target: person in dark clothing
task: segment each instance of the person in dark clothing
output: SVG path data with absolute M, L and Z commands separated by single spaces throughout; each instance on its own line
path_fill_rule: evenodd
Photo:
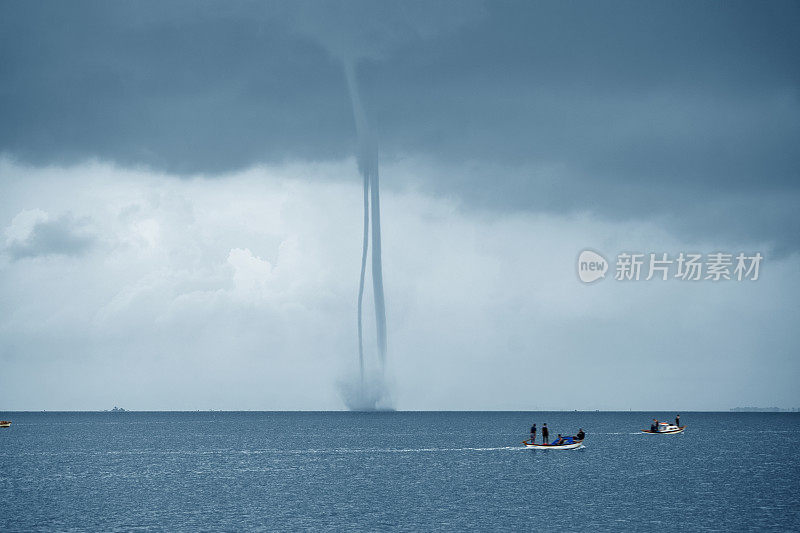
M 675 421 L 675 425 L 678 427 L 680 427 L 680 415 L 678 414 L 677 413 Z
M 548 444 L 549 431 L 547 427 L 547 424 L 545 423 L 542 428 L 543 444 Z
M 585 436 L 585 434 L 582 428 L 580 428 L 578 433 L 576 435 L 576 439 L 579 440 L 584 440 Z
M 533 424 L 530 430 L 530 436 L 531 434 L 530 441 L 532 445 L 533 443 L 534 445 L 536 436 L 537 428 L 536 424 Z
M 650 431 L 654 433 L 656 432 L 656 427 L 654 423 L 651 423 Z

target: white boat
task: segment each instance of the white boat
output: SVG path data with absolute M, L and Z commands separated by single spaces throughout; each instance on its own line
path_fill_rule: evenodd
M 644 430 L 646 429 L 640 430 L 644 433 L 649 434 L 678 434 L 684 432 L 687 426 L 678 426 L 664 422 L 659 422 L 656 432 L 650 429 Z
M 547 450 L 566 450 L 582 448 L 583 446 L 583 440 L 574 440 L 570 439 L 571 442 L 559 445 L 551 444 L 540 444 L 532 443 L 529 441 L 524 441 L 522 442 L 525 447 L 529 448 Z

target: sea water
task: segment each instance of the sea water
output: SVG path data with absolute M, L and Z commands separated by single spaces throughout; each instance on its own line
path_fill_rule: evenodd
M 0 531 L 60 530 L 152 530 L 175 531 L 220 530 L 361 530 L 365 531 L 496 530 L 800 530 L 800 415 L 789 413 L 680 413 L 688 429 L 683 435 L 643 435 L 654 417 L 671 421 L 676 413 L 592 412 L 391 412 L 378 413 L 210 412 L 34 413 L 0 413 L 0 419 L 12 419 L 12 428 L 0 429 Z M 520 446 L 533 423 L 549 425 L 551 437 L 586 430 L 585 448 L 576 451 L 530 450 Z

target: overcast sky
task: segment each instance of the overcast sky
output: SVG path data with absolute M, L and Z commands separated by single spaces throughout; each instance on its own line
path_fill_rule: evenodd
M 0 2 L 0 409 L 340 409 L 339 386 L 357 367 L 356 300 L 361 249 L 361 185 L 354 156 L 357 142 L 343 64 L 351 61 L 380 147 L 390 381 L 394 406 L 400 409 L 721 409 L 744 405 L 800 407 L 800 305 L 800 5 L 796 2 L 235 2 Z M 588 247 L 613 260 L 618 252 L 761 252 L 765 258 L 757 282 L 613 281 L 582 285 L 576 274 L 576 257 Z M 366 342 L 374 356 L 374 333 Z

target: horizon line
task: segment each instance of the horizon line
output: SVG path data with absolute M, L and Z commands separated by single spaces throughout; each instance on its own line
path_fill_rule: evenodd
M 55 410 L 46 409 L 30 410 L 0 410 L 0 413 L 110 413 L 118 414 L 123 413 L 230 413 L 345 413 L 368 414 L 399 413 L 565 413 L 671 413 L 800 413 L 800 408 L 750 407 L 738 407 L 722 410 L 690 409 L 686 410 L 642 409 L 546 409 L 522 410 L 492 409 L 444 409 L 374 410 L 359 410 L 337 409 L 320 410 L 258 409 L 120 409 L 77 409 Z

